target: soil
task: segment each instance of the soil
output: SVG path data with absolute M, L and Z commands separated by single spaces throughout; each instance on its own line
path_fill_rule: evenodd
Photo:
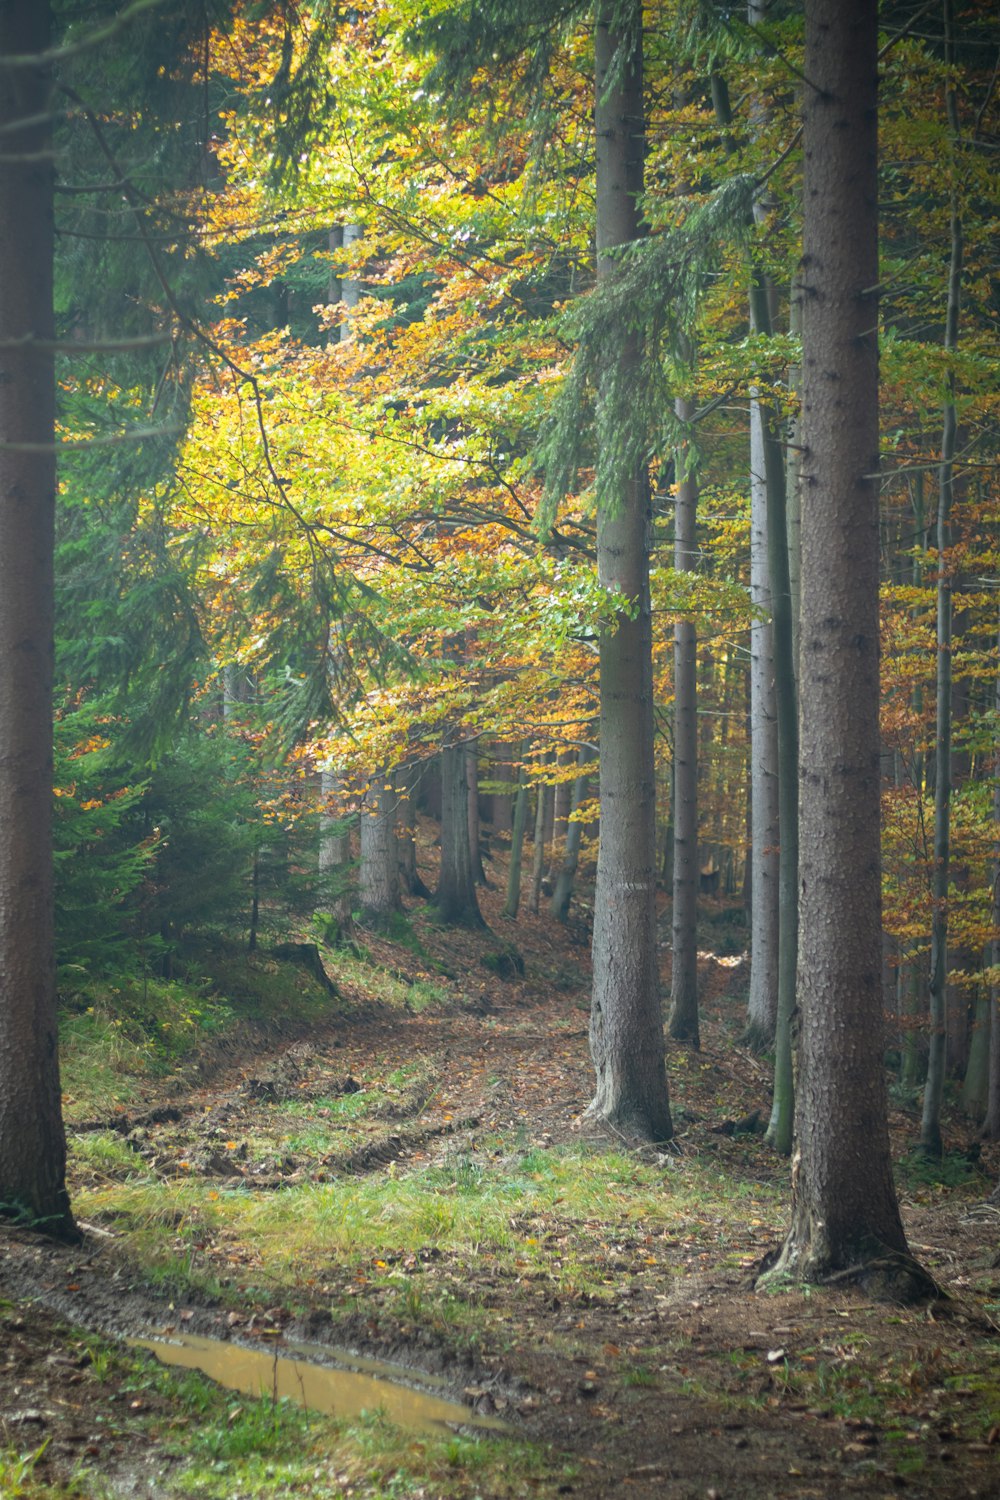
M 627 1239 L 609 1208 L 602 1293 L 556 1296 L 546 1279 L 476 1271 L 480 1300 L 500 1316 L 474 1356 L 385 1315 L 376 1287 L 353 1286 L 355 1313 L 334 1323 L 327 1309 L 342 1305 L 337 1266 L 326 1266 L 322 1291 L 291 1287 L 271 1304 L 190 1299 L 178 1305 L 158 1295 L 112 1231 L 85 1223 L 83 1246 L 67 1248 L 15 1228 L 0 1229 L 1 1438 L 26 1453 L 49 1441 L 36 1477 L 92 1470 L 113 1493 L 155 1497 L 168 1464 L 137 1418 L 170 1414 L 167 1399 L 96 1374 L 82 1329 L 129 1336 L 167 1325 L 272 1348 L 294 1338 L 349 1347 L 445 1376 L 451 1392 L 479 1412 L 498 1415 L 552 1453 L 552 1492 L 593 1500 L 613 1496 L 740 1500 L 768 1497 L 1000 1497 L 1000 1409 L 991 1423 L 973 1389 L 978 1378 L 997 1380 L 998 1330 L 989 1313 L 1000 1297 L 996 1150 L 984 1146 L 979 1187 L 911 1194 L 903 1203 L 910 1245 L 947 1295 L 930 1307 L 890 1310 L 850 1286 L 762 1295 L 753 1292 L 754 1273 L 784 1224 L 747 1218 L 724 1248 L 711 1222 L 681 1222 Z M 117 1129 L 157 1171 L 201 1173 L 222 1183 L 237 1175 L 264 1191 L 301 1178 L 406 1171 L 407 1162 L 474 1151 L 513 1125 L 539 1150 L 584 1137 L 591 1076 L 587 1047 L 588 958 L 585 940 L 541 917 L 504 924 L 492 890 L 482 900 L 493 933 L 442 933 L 427 924 L 420 937 L 454 973 L 456 1001 L 413 1015 L 380 1009 L 358 994 L 330 1026 L 247 1056 L 216 1057 L 213 1070 L 165 1093 L 153 1085 L 141 1105 L 89 1125 Z M 681 1154 L 657 1157 L 665 1175 L 684 1170 L 685 1159 L 714 1160 L 734 1187 L 788 1176 L 752 1129 L 754 1110 L 768 1111 L 767 1066 L 737 1044 L 747 981 L 743 962 L 706 953 L 701 960 L 704 1006 L 701 1053 L 672 1052 L 669 1062 Z M 365 1147 L 346 1160 L 289 1155 L 252 1174 L 224 1145 L 252 1132 L 255 1115 L 291 1089 L 300 1097 L 349 1088 L 375 1054 L 397 1067 L 421 1058 L 435 1083 L 391 1109 Z M 841 1373 L 843 1389 L 888 1394 L 878 1416 L 847 1415 L 816 1373 L 824 1363 Z M 414 1278 L 468 1280 L 468 1268 L 431 1243 L 408 1267 Z M 503 981 L 480 963 L 505 930 L 516 935 L 526 972 Z M 415 979 L 423 965 L 398 946 L 366 938 L 378 961 Z M 914 1137 L 911 1116 L 898 1112 L 891 1123 L 901 1148 Z M 568 1228 L 556 1220 L 536 1227 L 558 1245 Z

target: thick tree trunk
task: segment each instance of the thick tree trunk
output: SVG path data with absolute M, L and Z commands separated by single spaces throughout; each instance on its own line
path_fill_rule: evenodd
M 53 580 L 55 477 L 53 353 L 39 341 L 52 341 L 53 175 L 47 119 L 51 104 L 48 72 L 40 67 L 3 65 L 4 57 L 43 54 L 51 38 L 48 0 L 6 0 L 0 7 L 0 352 L 0 1211 L 64 1238 L 78 1239 L 65 1185 L 65 1149 L 58 1060 L 53 924 L 52 801 Z
M 398 800 L 391 773 L 377 772 L 363 799 L 359 820 L 360 836 L 359 903 L 363 924 L 377 930 L 386 930 L 391 924 L 393 916 L 401 910 L 398 868 L 398 854 L 395 828 Z
M 893 1187 L 883 1066 L 880 891 L 879 627 L 877 245 L 877 0 L 807 0 L 804 108 L 804 294 L 802 590 L 799 993 L 801 1033 L 791 1227 L 771 1278 L 863 1277 L 875 1293 L 905 1297 L 926 1293 L 933 1285 L 909 1256 Z
M 671 1037 L 700 1047 L 697 977 L 697 907 L 699 880 L 698 836 L 697 639 L 692 621 L 682 620 L 674 625 L 674 718 L 672 966 L 671 998 L 668 1027 Z M 688 467 L 690 454 L 686 442 L 678 450 L 678 484 L 676 492 L 674 566 L 679 573 L 696 569 L 697 480 Z M 694 414 L 693 403 L 682 398 L 676 405 L 679 422 L 689 424 Z
M 634 605 L 600 640 L 600 780 L 601 836 L 596 879 L 590 1041 L 596 1073 L 596 1092 L 588 1112 L 628 1136 L 664 1141 L 672 1135 L 665 1071 L 656 941 L 655 902 L 655 788 L 650 607 L 648 569 L 650 510 L 648 475 L 642 467 L 627 478 L 613 505 L 602 502 L 598 508 L 598 578 L 604 589 L 621 591 Z M 613 5 L 607 0 L 599 9 L 595 34 L 598 276 L 613 277 L 616 263 L 606 252 L 637 237 L 640 231 L 638 199 L 643 187 L 642 9 L 639 0 Z M 608 351 L 623 384 L 643 356 L 636 334 L 623 330 L 619 347 Z
M 467 746 L 462 742 L 443 747 L 441 759 L 441 863 L 438 889 L 435 898 L 440 918 L 445 924 L 477 927 L 485 925 L 478 906 L 471 861 L 468 820 Z

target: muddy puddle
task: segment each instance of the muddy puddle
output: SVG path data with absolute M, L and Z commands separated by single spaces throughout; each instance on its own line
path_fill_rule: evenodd
M 308 1356 L 321 1354 L 329 1359 L 333 1351 L 321 1346 L 292 1345 L 293 1355 L 254 1349 L 201 1336 L 170 1334 L 128 1341 L 132 1346 L 150 1351 L 164 1364 L 199 1370 L 218 1383 L 250 1395 L 290 1399 L 313 1410 L 338 1417 L 355 1417 L 366 1411 L 382 1410 L 397 1425 L 426 1432 L 457 1425 L 498 1432 L 510 1430 L 499 1419 L 475 1415 L 468 1407 L 405 1384 L 408 1372 L 401 1367 L 343 1354 L 350 1367 L 318 1363 Z

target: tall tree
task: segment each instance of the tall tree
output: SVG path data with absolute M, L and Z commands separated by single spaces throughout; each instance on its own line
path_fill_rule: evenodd
M 477 927 L 485 925 L 479 908 L 472 865 L 469 832 L 468 754 L 465 741 L 459 740 L 444 745 L 441 754 L 441 859 L 438 888 L 435 898 L 440 919 L 450 925 Z
M 952 754 L 952 659 L 954 562 L 950 554 L 958 422 L 954 368 L 949 368 L 943 414 L 937 517 L 938 580 L 937 593 L 936 712 L 933 899 L 929 995 L 930 1027 L 927 1069 L 920 1132 L 920 1146 L 928 1156 L 939 1157 L 942 1152 L 940 1122 L 947 1049 L 947 989 L 951 847 Z M 949 353 L 958 347 L 964 244 L 957 174 L 959 126 L 956 91 L 951 77 L 945 90 L 951 152 L 951 179 L 949 201 L 950 249 L 944 346 Z M 950 0 L 944 0 L 946 63 L 953 63 L 953 25 Z
M 2 0 L 0 7 L 0 1213 L 15 1214 L 65 1238 L 78 1238 L 65 1185 L 65 1138 L 61 1115 L 57 1038 L 53 923 L 52 794 L 52 734 L 55 468 L 53 314 L 53 162 L 50 131 L 50 75 L 41 60 L 50 44 L 51 20 L 48 0 Z
M 901 1297 L 925 1293 L 931 1282 L 909 1256 L 892 1180 L 882 1048 L 880 859 L 878 435 L 877 0 L 807 0 L 804 76 L 803 383 L 802 428 L 803 458 L 799 992 L 801 1035 L 791 1227 L 772 1274 L 815 1280 L 845 1273 L 868 1276 L 876 1288 Z
M 668 1027 L 671 1037 L 700 1047 L 697 977 L 697 905 L 699 884 L 698 811 L 697 635 L 693 620 L 679 618 L 674 627 L 674 710 L 672 966 L 671 1000 Z M 693 468 L 694 460 L 687 434 L 694 416 L 694 402 L 680 397 L 675 404 L 676 415 L 685 430 L 685 439 L 677 450 L 678 483 L 676 487 L 674 565 L 678 573 L 696 571 L 696 524 L 698 485 Z
M 624 406 L 609 399 L 608 383 L 624 390 L 644 355 L 635 329 L 621 326 L 617 347 L 609 350 L 605 388 L 598 397 L 598 576 L 603 589 L 619 592 L 629 603 L 600 638 L 600 785 L 601 831 L 596 883 L 593 940 L 593 987 L 590 1036 L 597 1088 L 588 1112 L 627 1134 L 663 1142 L 672 1136 L 664 1057 L 655 921 L 655 790 L 649 574 L 650 493 L 646 458 L 641 442 L 634 445 L 627 472 L 609 476 L 602 419 L 617 418 Z M 635 240 L 641 232 L 640 197 L 643 189 L 645 144 L 642 57 L 642 7 L 638 0 L 599 6 L 595 36 L 598 278 L 605 281 L 617 275 L 616 249 Z

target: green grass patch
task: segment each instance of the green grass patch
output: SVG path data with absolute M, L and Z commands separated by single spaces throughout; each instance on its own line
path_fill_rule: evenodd
M 428 1008 L 450 1004 L 453 997 L 447 985 L 431 972 L 431 962 L 422 952 L 418 955 L 428 968 L 410 979 L 376 964 L 364 949 L 349 946 L 324 950 L 324 963 L 333 980 L 339 986 L 362 991 L 367 998 L 391 1008 L 408 1010 L 417 1013 Z

